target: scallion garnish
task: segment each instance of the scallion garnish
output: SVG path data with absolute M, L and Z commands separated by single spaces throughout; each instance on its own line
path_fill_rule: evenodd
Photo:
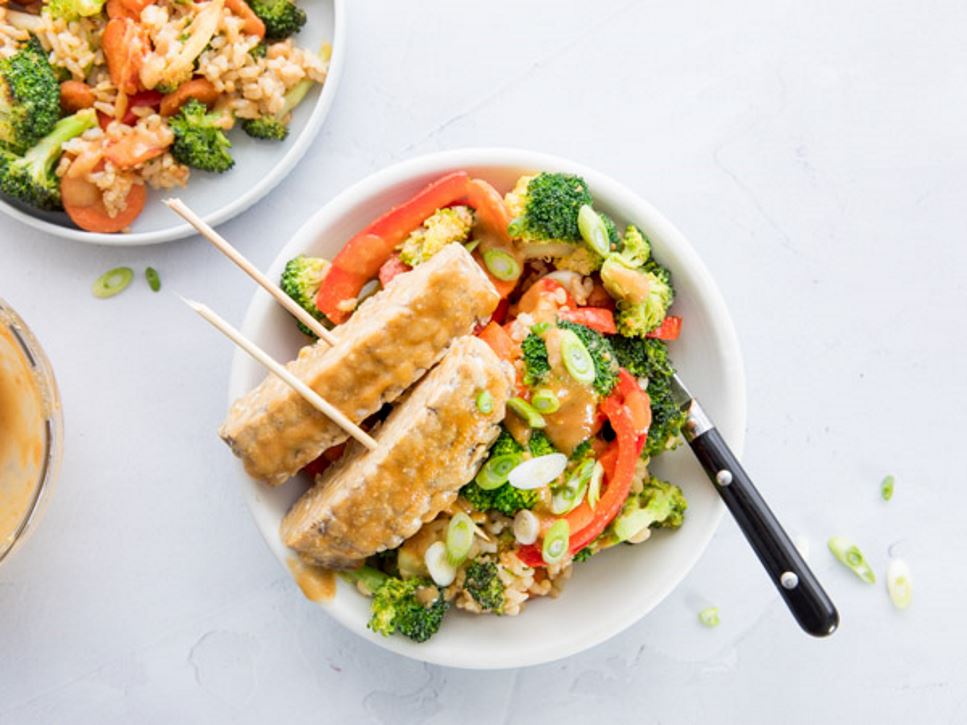
M 578 336 L 571 330 L 562 330 L 560 338 L 560 348 L 562 360 L 567 371 L 575 380 L 584 384 L 592 384 L 595 379 L 595 370 L 593 360 L 589 352 Z
M 536 335 L 541 335 L 552 327 L 551 323 L 547 322 L 539 322 L 531 325 L 530 331 Z
M 560 401 L 553 391 L 546 388 L 542 388 L 534 392 L 531 398 L 531 403 L 538 412 L 548 414 L 556 412 L 560 407 Z
M 544 537 L 542 545 L 542 557 L 545 563 L 550 564 L 554 564 L 560 562 L 565 556 L 569 547 L 569 537 L 570 533 L 568 521 L 564 519 L 559 519 L 548 529 Z
M 451 518 L 448 525 L 445 543 L 448 561 L 453 566 L 458 566 L 465 561 L 470 552 L 473 543 L 475 526 L 471 518 L 465 512 L 459 511 Z
M 448 562 L 448 557 L 446 545 L 441 541 L 436 541 L 427 548 L 424 555 L 424 561 L 431 578 L 435 584 L 442 587 L 449 586 L 454 580 L 456 576 L 456 568 Z
M 881 484 L 881 496 L 884 501 L 890 501 L 893 496 L 895 484 L 895 477 L 892 475 L 887 475 L 883 480 Z
M 565 515 L 577 507 L 584 498 L 596 463 L 593 459 L 587 459 L 574 469 L 563 485 L 552 489 L 551 510 L 555 515 Z
M 906 609 L 912 601 L 912 582 L 909 569 L 905 561 L 898 559 L 891 559 L 887 569 L 887 587 L 890 598 L 895 607 L 899 609 Z
M 699 612 L 698 615 L 699 620 L 705 627 L 713 628 L 719 625 L 720 623 L 719 611 L 717 607 L 707 607 Z
M 492 394 L 487 390 L 483 390 L 476 396 L 476 406 L 479 412 L 488 415 L 493 412 L 493 406 L 494 402 Z
M 610 242 L 608 232 L 604 222 L 600 215 L 596 213 L 590 205 L 585 204 L 579 209 L 578 218 L 578 226 L 581 236 L 591 249 L 603 257 L 608 255 L 610 251 Z
M 485 463 L 474 479 L 478 486 L 484 490 L 493 490 L 506 483 L 510 472 L 517 466 L 521 459 L 519 455 L 511 453 L 492 457 Z
M 531 404 L 519 397 L 513 397 L 507 403 L 507 407 L 509 408 L 520 417 L 532 428 L 546 428 L 546 421 L 537 409 Z
M 835 557 L 839 561 L 853 571 L 859 578 L 868 583 L 873 584 L 876 580 L 875 574 L 858 547 L 844 537 L 834 536 L 828 540 L 828 547 Z
M 145 270 L 145 277 L 150 289 L 155 292 L 161 291 L 161 282 L 159 274 L 153 267 L 147 267 Z
M 527 460 L 520 463 L 509 473 L 507 481 L 514 487 L 523 490 L 536 489 L 545 486 L 557 479 L 563 472 L 567 464 L 567 457 L 560 453 L 552 453 Z
M 479 244 L 479 240 L 475 239 L 467 242 L 463 245 L 466 250 L 471 253 L 476 249 Z
M 512 281 L 517 279 L 521 273 L 521 267 L 519 263 L 512 254 L 503 249 L 497 248 L 490 248 L 483 251 L 483 259 L 486 266 L 490 273 L 496 278 L 502 281 Z
M 95 297 L 102 299 L 110 298 L 120 293 L 129 286 L 134 276 L 134 271 L 129 267 L 118 267 L 108 271 L 99 277 L 94 283 L 92 287 L 92 291 Z
M 592 471 L 588 488 L 587 499 L 589 507 L 594 510 L 600 499 L 604 470 L 601 462 L 595 462 Z

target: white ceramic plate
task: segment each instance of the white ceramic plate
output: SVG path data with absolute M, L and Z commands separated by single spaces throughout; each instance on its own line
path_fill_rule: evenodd
M 344 59 L 345 25 L 345 0 L 315 0 L 305 4 L 308 19 L 306 25 L 294 40 L 300 47 L 317 49 L 325 42 L 331 42 L 333 50 L 327 80 L 320 89 L 314 89 L 293 115 L 289 137 L 282 143 L 256 141 L 237 129 L 231 135 L 235 168 L 221 175 L 194 171 L 186 187 L 165 192 L 150 190 L 145 208 L 133 225 L 130 233 L 108 234 L 85 232 L 72 225 L 66 214 L 41 212 L 0 198 L 0 211 L 46 233 L 76 241 L 118 246 L 136 246 L 170 241 L 192 235 L 196 232 L 160 203 L 165 196 L 175 194 L 181 198 L 210 224 L 217 225 L 244 211 L 272 190 L 300 160 L 314 140 L 330 108 L 337 89 Z
M 420 645 L 399 636 L 385 638 L 368 631 L 369 601 L 340 580 L 335 598 L 319 606 L 352 631 L 381 646 L 406 656 L 449 666 L 484 669 L 524 666 L 550 661 L 585 650 L 617 634 L 647 614 L 684 578 L 710 541 L 725 508 L 686 447 L 660 457 L 653 467 L 660 476 L 681 484 L 690 502 L 684 526 L 675 532 L 659 532 L 642 546 L 619 547 L 577 566 L 560 599 L 534 599 L 518 617 L 475 616 L 452 610 L 437 636 Z M 727 309 L 713 280 L 690 244 L 656 209 L 621 184 L 597 172 L 561 158 L 512 149 L 466 149 L 420 157 L 385 169 L 352 186 L 318 211 L 283 249 L 268 274 L 277 279 L 287 259 L 302 253 L 332 257 L 353 234 L 392 205 L 401 202 L 432 179 L 459 168 L 488 180 L 504 193 L 522 173 L 541 170 L 579 173 L 588 181 L 597 206 L 611 214 L 621 224 L 634 221 L 652 239 L 655 256 L 671 270 L 678 296 L 673 310 L 684 318 L 683 336 L 671 346 L 673 359 L 691 388 L 698 395 L 737 454 L 742 452 L 746 417 L 745 381 L 739 345 Z M 283 516 L 305 487 L 297 479 L 273 490 L 250 479 L 238 465 L 238 481 L 262 535 L 283 565 L 291 555 L 279 538 L 278 527 Z M 277 359 L 291 360 L 304 341 L 290 317 L 265 293 L 259 290 L 247 311 L 243 331 Z M 231 401 L 257 385 L 265 373 L 241 352 L 233 360 L 229 389 Z

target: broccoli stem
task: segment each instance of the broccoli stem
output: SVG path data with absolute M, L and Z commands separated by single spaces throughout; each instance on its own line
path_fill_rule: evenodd
M 49 172 L 60 155 L 62 145 L 75 137 L 80 135 L 97 124 L 96 112 L 92 109 L 85 109 L 58 121 L 51 132 L 25 153 L 23 158 L 32 168 Z
M 354 570 L 348 571 L 341 573 L 344 580 L 350 583 L 355 584 L 359 583 L 372 595 L 390 578 L 387 574 L 368 565 L 364 565 Z

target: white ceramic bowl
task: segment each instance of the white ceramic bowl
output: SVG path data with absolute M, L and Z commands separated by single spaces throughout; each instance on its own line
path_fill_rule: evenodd
M 485 669 L 524 666 L 550 661 L 585 650 L 617 634 L 647 614 L 684 578 L 706 547 L 725 509 L 686 447 L 659 458 L 654 467 L 660 476 L 681 484 L 690 502 L 684 526 L 675 532 L 659 532 L 642 546 L 619 547 L 577 566 L 560 599 L 534 599 L 518 617 L 475 616 L 452 610 L 437 636 L 420 645 L 399 636 L 385 638 L 368 631 L 369 601 L 340 580 L 335 598 L 319 606 L 350 630 L 381 646 L 409 657 L 448 666 Z M 673 310 L 684 318 L 683 336 L 671 345 L 673 359 L 738 455 L 742 452 L 746 417 L 745 385 L 741 355 L 733 325 L 718 289 L 690 243 L 656 209 L 624 186 L 606 176 L 561 158 L 514 149 L 464 149 L 416 158 L 382 170 L 349 188 L 318 211 L 283 249 L 268 274 L 277 279 L 287 259 L 302 253 L 332 257 L 346 240 L 389 207 L 406 199 L 430 180 L 459 168 L 486 179 L 504 193 L 522 173 L 538 170 L 565 171 L 582 175 L 588 182 L 597 205 L 622 224 L 634 221 L 652 241 L 656 257 L 671 270 L 678 296 Z M 277 533 L 282 518 L 305 485 L 296 479 L 274 490 L 251 480 L 238 465 L 239 483 L 262 535 L 283 565 L 291 555 Z M 261 290 L 249 306 L 243 331 L 277 359 L 291 360 L 304 340 L 289 316 Z M 265 374 L 241 352 L 233 360 L 229 390 L 231 401 L 252 389 Z
M 0 197 L 0 211 L 40 231 L 74 241 L 119 246 L 137 246 L 170 241 L 195 234 L 195 230 L 162 205 L 161 198 L 176 194 L 210 224 L 217 225 L 243 212 L 273 189 L 299 161 L 313 142 L 330 108 L 338 86 L 345 55 L 345 0 L 315 0 L 306 5 L 308 22 L 294 40 L 301 47 L 316 49 L 326 42 L 333 44 L 328 77 L 321 89 L 314 89 L 293 115 L 289 137 L 282 143 L 258 141 L 237 130 L 231 134 L 235 167 L 223 175 L 194 172 L 186 188 L 167 191 L 149 191 L 146 207 L 128 233 L 108 234 L 86 232 L 75 227 L 64 213 L 41 212 Z

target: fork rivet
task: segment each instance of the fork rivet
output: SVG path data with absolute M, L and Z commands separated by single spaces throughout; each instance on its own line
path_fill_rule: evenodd
M 784 589 L 790 590 L 798 586 L 799 580 L 798 576 L 794 572 L 786 571 L 780 575 L 780 582 Z
M 729 470 L 723 469 L 718 471 L 715 477 L 717 483 L 722 486 L 726 486 L 730 485 L 733 480 L 732 474 Z

